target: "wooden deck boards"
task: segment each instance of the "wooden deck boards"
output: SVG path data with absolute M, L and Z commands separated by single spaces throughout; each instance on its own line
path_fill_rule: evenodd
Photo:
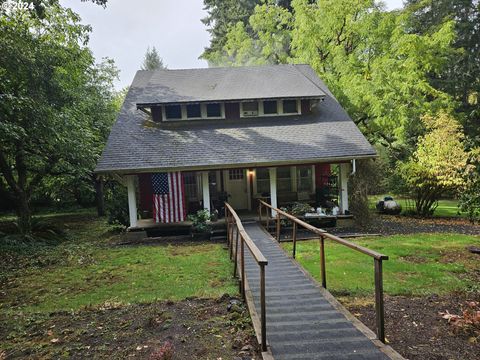
M 245 223 L 244 228 L 268 261 L 266 268 L 266 303 L 267 325 L 267 341 L 274 358 L 279 360 L 296 359 L 375 359 L 403 358 L 386 345 L 372 341 L 370 337 L 350 320 L 346 316 L 344 311 L 339 311 L 339 306 L 332 303 L 332 299 L 328 299 L 323 291 L 316 282 L 303 271 L 298 264 L 288 257 L 275 240 L 256 223 Z M 255 308 L 253 312 L 259 313 L 260 305 L 259 278 L 259 270 L 257 264 L 246 250 L 245 265 L 246 277 Z

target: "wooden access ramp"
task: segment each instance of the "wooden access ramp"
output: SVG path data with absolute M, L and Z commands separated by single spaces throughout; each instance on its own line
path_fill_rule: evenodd
M 376 335 L 351 314 L 325 289 L 319 284 L 293 259 L 286 254 L 275 239 L 257 222 L 241 224 L 241 232 L 237 234 L 236 221 L 240 221 L 232 208 L 228 206 L 227 211 L 228 236 L 230 244 L 231 256 L 235 261 L 235 274 L 239 273 L 240 281 L 244 277 L 244 283 L 240 282 L 240 288 L 245 297 L 259 342 L 262 346 L 262 354 L 265 359 L 404 359 L 390 347 L 378 340 Z M 259 256 L 268 261 L 260 267 L 257 259 Z M 254 251 L 249 251 L 248 241 L 254 244 Z M 243 260 L 241 255 L 242 243 L 244 251 Z

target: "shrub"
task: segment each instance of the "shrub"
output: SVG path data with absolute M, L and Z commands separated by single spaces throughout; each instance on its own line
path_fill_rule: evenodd
M 192 223 L 192 229 L 194 232 L 203 233 L 209 232 L 211 230 L 211 226 L 208 222 L 210 221 L 212 217 L 210 213 L 207 209 L 202 209 L 204 210 L 198 210 L 196 214 L 190 215 L 188 215 L 187 220 L 191 221 Z
M 471 222 L 480 221 L 480 148 L 477 148 L 472 151 L 473 158 L 472 163 L 476 164 L 476 170 L 468 174 L 466 184 L 466 188 L 461 195 L 459 204 L 460 210 L 466 213 L 468 217 Z
M 368 196 L 374 189 L 372 178 L 377 177 L 376 166 L 373 160 L 357 160 L 356 173 L 349 178 L 350 191 L 349 194 L 349 210 L 354 216 L 355 222 L 361 227 L 366 227 L 370 225 L 372 221 L 371 211 Z
M 53 224 L 45 220 L 37 218 L 32 218 L 31 225 L 32 230 L 30 235 L 23 235 L 17 222 L 13 222 L 11 228 L 5 229 L 7 232 L 0 232 L 0 238 L 3 243 L 13 244 L 26 243 L 42 243 L 50 245 L 56 244 L 66 239 L 66 234 L 64 230 Z
M 315 211 L 314 210 L 311 205 L 310 205 L 307 203 L 295 202 L 291 207 L 290 211 L 287 211 L 291 214 L 295 216 L 304 216 L 306 212 L 307 213 Z
M 110 181 L 105 184 L 105 188 L 104 192 L 105 196 L 105 208 L 107 216 L 107 220 L 109 224 L 116 225 L 129 226 L 129 218 L 128 201 L 127 188 L 115 182 Z

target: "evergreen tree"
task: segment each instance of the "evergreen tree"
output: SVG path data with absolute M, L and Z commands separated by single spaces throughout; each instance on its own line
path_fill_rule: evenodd
M 227 34 L 231 27 L 238 23 L 242 23 L 248 32 L 250 31 L 249 18 L 254 12 L 256 6 L 261 4 L 266 0 L 204 0 L 204 8 L 209 14 L 201 21 L 206 25 L 211 36 L 210 44 L 205 50 L 201 57 L 210 61 L 211 59 L 211 54 L 219 51 L 225 46 L 227 39 Z M 291 0 L 278 0 L 274 3 L 291 11 Z
M 406 6 L 412 14 L 412 31 L 419 34 L 432 33 L 448 20 L 454 20 L 456 36 L 453 46 L 457 51 L 451 56 L 444 69 L 438 74 L 430 74 L 431 84 L 436 88 L 449 94 L 461 104 L 457 110 L 465 115 L 464 124 L 465 132 L 476 144 L 480 144 L 480 48 L 479 44 L 480 38 L 480 0 L 406 0 Z
M 155 70 L 166 69 L 166 67 L 163 63 L 162 59 L 159 55 L 155 47 L 149 48 L 151 47 L 148 47 L 145 55 L 142 67 L 142 70 L 147 70 L 151 71 Z

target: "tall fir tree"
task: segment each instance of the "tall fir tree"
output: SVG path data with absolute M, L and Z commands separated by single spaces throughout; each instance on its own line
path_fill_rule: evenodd
M 166 65 L 164 65 L 163 60 L 159 55 L 158 52 L 155 47 L 149 48 L 151 47 L 148 47 L 146 52 L 142 66 L 142 70 L 147 70 L 151 71 L 155 70 L 166 69 Z

